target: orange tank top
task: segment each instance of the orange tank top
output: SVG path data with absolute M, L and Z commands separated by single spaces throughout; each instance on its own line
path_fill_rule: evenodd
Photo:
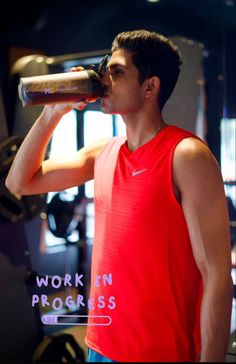
M 129 151 L 125 137 L 113 137 L 98 157 L 95 164 L 95 198 L 95 233 L 92 260 L 90 301 L 88 326 L 85 341 L 88 347 L 115 361 L 194 361 L 199 359 L 200 345 L 200 306 L 202 294 L 202 279 L 194 259 L 185 218 L 181 206 L 175 198 L 172 180 L 172 163 L 174 151 L 177 145 L 185 137 L 197 137 L 193 134 L 175 126 L 167 126 L 151 140 L 133 152 Z M 96 316 L 105 317 L 103 321 L 93 321 Z

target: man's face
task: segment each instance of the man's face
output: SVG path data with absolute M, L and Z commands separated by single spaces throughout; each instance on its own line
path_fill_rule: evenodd
M 101 109 L 104 113 L 117 114 L 126 115 L 124 114 L 134 113 L 138 111 L 142 104 L 142 84 L 141 86 L 138 79 L 139 75 L 137 68 L 134 65 L 132 61 L 131 54 L 123 49 L 119 49 L 113 53 L 111 58 L 107 66 L 108 71 L 106 75 L 104 75 L 102 79 L 102 83 L 105 88 L 105 93 L 101 100 Z

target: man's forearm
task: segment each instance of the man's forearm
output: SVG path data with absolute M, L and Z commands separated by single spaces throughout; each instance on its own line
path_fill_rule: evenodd
M 229 342 L 230 332 L 231 313 L 233 292 L 232 280 L 231 276 L 226 278 L 219 277 L 219 279 L 209 279 L 205 284 L 201 310 L 201 349 L 200 362 L 220 362 L 225 361 Z
M 62 117 L 58 114 L 53 115 L 53 107 L 46 107 L 43 111 L 30 130 L 24 140 L 19 149 L 8 174 L 6 181 L 6 185 L 13 193 L 17 193 L 21 194 L 21 190 L 24 185 L 28 184 L 39 169 L 40 168 L 45 157 L 46 149 L 55 128 Z

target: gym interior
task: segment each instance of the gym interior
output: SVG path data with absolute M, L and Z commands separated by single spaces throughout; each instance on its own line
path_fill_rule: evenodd
M 236 99 L 236 0 L 206 0 L 202 1 L 174 0 L 149 0 L 84 2 L 80 1 L 22 1 L 13 6 L 10 2 L 6 6 L 6 10 L 1 12 L 0 31 L 0 254 L 0 287 L 1 291 L 0 310 L 0 355 L 2 363 L 45 363 L 82 362 L 86 360 L 87 350 L 84 340 L 89 303 L 91 254 L 93 249 L 94 227 L 94 183 L 90 181 L 79 187 L 32 196 L 12 195 L 5 185 L 5 180 L 13 160 L 24 138 L 42 110 L 42 106 L 24 107 L 17 92 L 20 78 L 25 77 L 68 72 L 73 67 L 80 65 L 86 68 L 92 65 L 98 66 L 105 55 L 110 53 L 111 41 L 119 31 L 144 28 L 165 34 L 177 44 L 184 58 L 181 75 L 171 98 L 164 109 L 164 115 L 167 120 L 196 134 L 206 141 L 221 167 L 229 213 L 229 224 L 231 236 L 232 272 L 234 291 L 231 325 L 231 333 L 226 361 L 235 363 L 236 353 L 236 179 L 235 171 Z M 125 127 L 119 115 L 106 115 L 101 112 L 99 100 L 90 104 L 82 111 L 73 110 L 63 117 L 54 132 L 47 149 L 47 158 L 64 156 L 102 138 L 116 136 L 125 136 Z

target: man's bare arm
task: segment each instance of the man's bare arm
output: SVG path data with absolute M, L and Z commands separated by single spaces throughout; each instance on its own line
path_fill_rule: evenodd
M 208 147 L 195 138 L 187 138 L 180 142 L 175 151 L 173 166 L 173 176 L 174 182 L 180 193 L 182 207 L 186 220 L 191 240 L 193 253 L 198 267 L 203 277 L 204 289 L 201 310 L 201 352 L 200 361 L 225 361 L 229 341 L 230 331 L 231 310 L 233 293 L 232 289 L 231 266 L 231 256 L 229 222 L 226 201 L 221 173 L 217 162 Z
M 93 145 L 85 147 L 68 157 L 44 160 L 47 147 L 54 130 L 64 114 L 72 109 L 72 106 L 66 107 L 62 105 L 46 106 L 41 114 L 27 135 L 19 149 L 8 174 L 6 181 L 7 188 L 13 193 L 23 195 L 27 195 L 43 193 L 51 191 L 59 191 L 76 185 L 80 185 L 93 178 L 94 172 L 94 162 L 96 157 L 108 141 L 108 139 L 101 140 Z

